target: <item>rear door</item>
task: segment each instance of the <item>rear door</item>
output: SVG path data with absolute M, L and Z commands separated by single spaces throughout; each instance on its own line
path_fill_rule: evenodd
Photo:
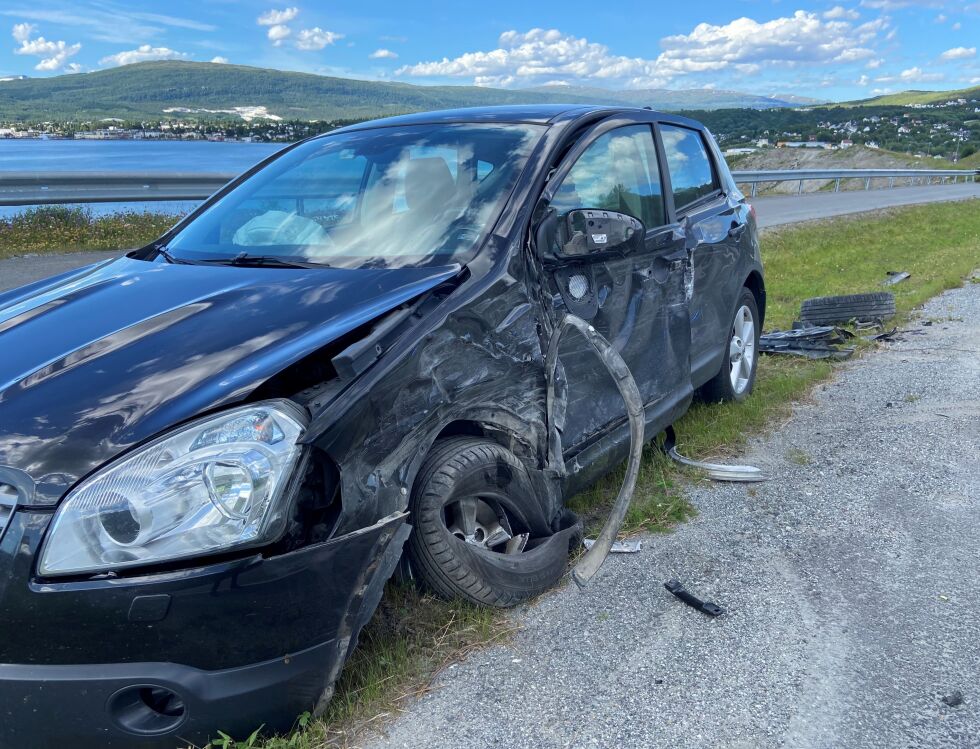
M 685 285 L 686 253 L 683 240 L 667 223 L 662 179 L 651 124 L 618 119 L 602 123 L 578 143 L 559 167 L 547 191 L 551 208 L 560 216 L 574 209 L 603 209 L 627 214 L 642 221 L 647 232 L 642 249 L 626 254 L 611 252 L 565 258 L 553 253 L 544 268 L 556 310 L 576 315 L 591 323 L 615 347 L 629 367 L 649 410 L 659 403 L 684 397 L 690 392 L 689 325 Z M 625 420 L 625 407 L 618 390 L 590 347 L 573 334 L 564 337 L 559 355 L 569 389 L 562 445 L 572 453 Z
M 661 121 L 657 127 L 669 179 L 668 202 L 672 205 L 675 219 L 680 226 L 689 223 L 697 228 L 698 243 L 692 254 L 694 284 L 690 301 L 691 355 L 694 384 L 698 386 L 715 374 L 725 347 L 732 309 L 741 281 L 735 277 L 739 252 L 739 239 L 746 226 L 737 209 L 730 204 L 722 189 L 722 182 L 705 134 L 698 129 Z

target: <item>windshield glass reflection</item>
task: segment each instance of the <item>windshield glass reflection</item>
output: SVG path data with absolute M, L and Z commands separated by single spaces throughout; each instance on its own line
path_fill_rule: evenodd
M 542 126 L 520 125 L 458 124 L 452 125 L 382 128 L 329 136 L 297 147 L 223 197 L 177 235 L 166 247 L 172 257 L 190 261 L 227 262 L 266 258 L 271 268 L 275 259 L 340 267 L 398 267 L 461 263 L 471 258 L 492 226 L 543 130 Z

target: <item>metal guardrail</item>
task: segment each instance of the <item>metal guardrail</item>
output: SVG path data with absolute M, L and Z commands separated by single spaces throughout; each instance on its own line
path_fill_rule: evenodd
M 751 196 L 755 197 L 760 184 L 777 183 L 787 181 L 799 181 L 798 194 L 802 194 L 804 181 L 816 180 L 825 181 L 834 180 L 834 192 L 840 191 L 841 180 L 854 179 L 864 179 L 866 190 L 870 189 L 874 179 L 887 179 L 889 188 L 894 187 L 899 180 L 908 186 L 916 184 L 932 184 L 934 179 L 943 184 L 950 180 L 955 183 L 959 180 L 975 182 L 980 170 L 918 169 L 861 169 L 809 170 L 790 170 L 732 171 L 737 184 L 751 184 Z
M 0 172 L 0 206 L 21 206 L 54 204 L 165 201 L 199 201 L 208 197 L 237 175 L 227 173 L 121 172 Z M 980 170 L 839 169 L 835 170 L 797 170 L 733 171 L 737 183 L 751 185 L 751 195 L 756 196 L 759 184 L 799 181 L 798 193 L 802 193 L 804 180 L 835 180 L 835 191 L 839 190 L 842 179 L 865 179 L 865 189 L 870 189 L 874 179 L 888 179 L 888 187 L 894 187 L 900 180 L 908 184 L 932 184 L 935 179 L 940 182 L 975 181 Z
M 208 197 L 238 175 L 227 173 L 133 172 L 0 172 L 0 206 L 16 206 L 79 203 L 166 201 L 199 201 Z

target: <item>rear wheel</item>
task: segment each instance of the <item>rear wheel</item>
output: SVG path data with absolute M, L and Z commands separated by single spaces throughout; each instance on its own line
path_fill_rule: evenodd
M 719 372 L 702 387 L 702 395 L 706 401 L 742 401 L 751 393 L 755 378 L 758 359 L 759 313 L 755 297 L 749 289 L 743 287 L 737 303 L 730 327 L 727 349 Z
M 512 606 L 553 586 L 565 571 L 569 541 L 565 539 L 563 550 L 549 549 L 549 539 L 531 539 L 529 530 L 522 521 L 520 509 L 535 501 L 532 484 L 524 466 L 508 449 L 486 438 L 455 437 L 437 441 L 422 468 L 410 501 L 414 529 L 408 543 L 408 552 L 413 571 L 429 589 L 444 598 L 463 598 L 475 603 L 500 607 Z

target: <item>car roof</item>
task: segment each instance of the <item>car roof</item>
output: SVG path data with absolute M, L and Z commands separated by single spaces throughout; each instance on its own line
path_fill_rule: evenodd
M 531 104 L 527 105 L 509 105 L 487 106 L 428 111 L 371 120 L 346 126 L 318 136 L 313 139 L 328 137 L 333 134 L 389 127 L 461 123 L 488 123 L 513 124 L 520 123 L 550 125 L 579 120 L 596 121 L 604 117 L 619 114 L 641 115 L 641 121 L 657 121 L 676 124 L 701 130 L 705 129 L 703 124 L 682 115 L 662 112 L 647 108 L 580 104 Z
M 391 126 L 477 122 L 549 124 L 561 120 L 566 120 L 597 112 L 615 113 L 624 109 L 620 107 L 574 104 L 530 104 L 520 105 L 485 106 L 432 111 L 415 113 L 367 121 L 342 128 L 335 132 L 357 130 Z

